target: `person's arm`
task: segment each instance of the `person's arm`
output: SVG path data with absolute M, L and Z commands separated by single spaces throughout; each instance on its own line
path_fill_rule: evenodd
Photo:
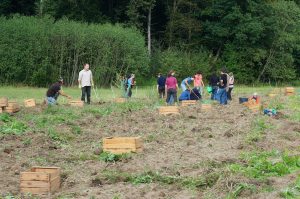
M 81 86 L 82 74 L 83 73 L 79 72 L 78 83 L 78 87 L 81 88 Z
M 92 88 L 94 85 L 93 76 L 91 71 L 91 84 Z
M 72 97 L 66 94 L 61 90 L 59 90 L 58 93 L 63 96 L 68 98 L 69 99 L 73 98 Z
M 201 83 L 204 88 L 205 86 L 203 80 L 201 80 Z

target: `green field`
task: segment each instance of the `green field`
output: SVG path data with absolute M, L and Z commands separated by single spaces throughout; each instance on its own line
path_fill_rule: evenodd
M 180 107 L 180 116 L 158 116 L 158 107 L 164 103 L 158 99 L 154 87 L 138 88 L 133 92 L 133 99 L 125 103 L 116 104 L 111 100 L 121 94 L 117 89 L 96 89 L 101 100 L 95 99 L 93 105 L 77 108 L 66 105 L 67 100 L 60 96 L 58 106 L 46 108 L 39 105 L 33 108 L 21 108 L 20 112 L 11 115 L 4 113 L 0 115 L 0 198 L 6 199 L 21 198 L 19 187 L 20 172 L 25 171 L 34 166 L 56 166 L 62 169 L 61 177 L 62 181 L 61 187 L 51 198 L 63 199 L 92 198 L 118 199 L 135 198 L 186 198 L 195 199 L 202 198 L 209 199 L 222 198 L 226 199 L 245 198 L 277 198 L 296 199 L 300 197 L 299 177 L 300 171 L 300 94 L 288 98 L 282 94 L 273 99 L 266 96 L 274 87 L 235 87 L 234 100 L 227 107 L 214 104 L 211 111 L 201 110 L 201 103 L 188 107 Z M 140 136 L 144 142 L 144 152 L 119 155 L 102 152 L 102 138 L 113 136 Z M 24 99 L 34 98 L 41 102 L 47 89 L 43 88 L 14 87 L 0 87 L 0 97 L 5 96 L 22 104 Z M 264 116 L 262 112 L 254 113 L 238 103 L 238 96 L 250 96 L 254 92 L 260 93 L 263 102 L 267 108 L 276 108 L 279 113 L 277 117 Z M 77 88 L 63 88 L 69 94 L 75 99 L 79 99 L 81 91 Z M 31 199 L 41 197 L 27 196 Z

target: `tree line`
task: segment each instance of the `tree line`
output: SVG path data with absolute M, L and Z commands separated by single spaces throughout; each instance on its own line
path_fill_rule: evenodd
M 32 22 L 32 30 L 40 19 L 42 24 L 51 22 L 50 27 L 62 26 L 61 31 L 72 31 L 66 27 L 73 27 L 73 34 L 65 34 L 64 39 L 69 40 L 62 50 L 58 51 L 62 46 L 61 37 L 55 31 L 51 33 L 50 45 L 40 45 L 40 51 L 51 53 L 51 58 L 37 57 L 35 61 L 45 68 L 34 68 L 35 73 L 43 73 L 44 69 L 55 68 L 58 72 L 50 74 L 63 73 L 69 78 L 68 83 L 71 85 L 79 68 L 77 61 L 82 62 L 91 60 L 96 63 L 100 82 L 107 85 L 115 79 L 117 73 L 122 72 L 122 67 L 134 71 L 140 72 L 145 79 L 159 72 L 165 73 L 171 69 L 177 70 L 180 79 L 200 69 L 206 76 L 224 66 L 235 74 L 237 82 L 247 84 L 255 82 L 288 82 L 299 81 L 300 73 L 300 47 L 299 43 L 300 23 L 300 1 L 274 0 L 249 0 L 245 1 L 233 0 L 114 0 L 107 1 L 101 0 L 59 0 L 55 1 L 47 0 L 2 0 L 0 6 L 1 22 L 1 44 L 7 48 L 7 43 L 3 38 L 13 30 L 2 31 L 4 25 L 21 18 L 26 21 L 24 17 L 11 17 L 15 14 L 30 16 L 26 23 Z M 124 38 L 134 42 L 129 44 L 133 49 L 135 44 L 141 53 L 137 55 L 128 51 L 115 52 L 110 42 L 117 40 L 116 50 Z M 115 28 L 121 31 L 112 39 L 91 29 L 101 29 L 105 27 Z M 105 56 L 95 47 L 88 48 L 90 44 L 97 45 L 84 39 L 77 41 L 76 35 L 85 35 L 90 40 L 108 45 L 100 49 L 106 52 Z M 28 78 L 12 79 L 1 77 L 1 82 L 13 81 L 27 83 Z M 9 71 L 15 75 L 15 71 L 20 71 L 15 64 L 23 61 L 18 62 L 13 62 Z M 6 61 L 4 54 L 13 53 L 6 50 L 0 50 L 0 59 Z M 78 54 L 75 48 L 87 45 L 81 48 L 85 55 Z M 122 61 L 117 53 L 126 56 L 126 64 Z M 8 67 L 2 62 L 0 66 L 1 73 Z M 14 45 L 21 46 L 25 43 L 16 44 L 23 39 L 14 41 Z M 41 84 L 31 80 L 33 86 Z M 20 37 L 26 37 L 26 35 L 19 31 Z M 32 43 L 38 43 L 37 39 L 32 38 Z M 30 61 L 26 61 L 28 66 L 32 68 L 37 66 L 30 66 Z M 27 51 L 19 51 L 25 56 Z M 18 27 L 23 25 L 19 24 L 14 29 L 18 31 Z M 70 48 L 72 42 L 77 44 Z M 30 53 L 27 57 L 34 56 Z

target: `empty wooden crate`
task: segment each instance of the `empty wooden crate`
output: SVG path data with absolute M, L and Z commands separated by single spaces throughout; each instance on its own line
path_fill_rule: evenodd
M 30 171 L 22 172 L 20 174 L 20 192 L 25 194 L 26 193 L 35 194 L 48 195 L 56 191 L 60 188 L 60 168 L 58 167 L 34 167 L 29 170 Z
M 196 105 L 197 104 L 197 100 L 183 100 L 181 103 L 182 106 L 187 106 Z
M 162 106 L 164 107 L 160 107 L 159 110 L 159 114 L 163 115 L 172 114 L 179 114 L 179 110 L 177 106 Z
M 84 102 L 80 100 L 72 100 L 74 101 L 69 101 L 69 105 L 73 107 L 83 107 L 84 106 Z
M 26 99 L 28 100 L 24 100 L 24 106 L 27 107 L 35 107 L 36 106 L 36 102 L 35 99 Z
M 285 93 L 287 96 L 291 96 L 295 94 L 295 90 L 294 87 L 286 87 L 285 89 Z
M 125 103 L 126 102 L 126 98 L 115 98 L 114 101 L 116 103 Z
M 212 109 L 212 105 L 210 104 L 202 104 L 201 107 L 202 110 L 211 110 Z
M 132 152 L 139 152 L 143 151 L 143 143 L 141 138 L 139 137 L 109 137 L 103 139 L 103 151 L 108 152 L 115 154 L 129 153 Z
M 249 107 L 247 108 L 254 112 L 259 112 L 261 108 L 261 105 L 259 104 L 250 104 L 246 106 Z
M 0 107 L 4 107 L 8 106 L 8 98 L 4 97 L 3 97 L 1 98 L 0 99 Z
M 5 112 L 10 113 L 14 113 L 20 111 L 20 107 L 18 103 L 16 102 L 8 102 L 8 106 L 6 107 L 5 108 Z

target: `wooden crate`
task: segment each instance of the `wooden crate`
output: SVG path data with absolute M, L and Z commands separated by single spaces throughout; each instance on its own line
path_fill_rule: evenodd
M 35 99 L 26 99 L 28 100 L 24 100 L 24 106 L 27 107 L 35 107 L 36 106 L 36 102 Z
M 295 90 L 294 87 L 286 87 L 285 90 L 285 95 L 287 96 L 291 96 L 295 94 Z
M 162 115 L 175 114 L 179 114 L 179 110 L 177 106 L 162 106 L 164 107 L 160 107 L 159 110 L 159 114 Z
M 126 98 L 115 98 L 114 101 L 116 103 L 125 103 L 126 102 Z
M 26 193 L 48 195 L 55 192 L 56 191 L 60 188 L 60 168 L 58 167 L 34 167 L 29 170 L 30 171 L 22 172 L 20 174 L 20 192 L 25 194 Z
M 211 110 L 212 109 L 212 105 L 210 104 L 201 104 L 201 109 L 204 110 Z
M 3 97 L 1 98 L 0 99 L 0 107 L 4 107 L 8 106 L 8 98 L 4 97 Z
M 261 105 L 259 104 L 249 104 L 251 105 L 247 105 L 248 109 L 249 109 L 254 112 L 259 112 L 261 108 Z
M 4 108 L 2 107 L 0 107 L 0 113 L 3 113 L 4 112 Z
M 139 137 L 109 137 L 103 139 L 103 151 L 108 152 L 115 154 L 129 153 L 132 152 L 142 152 L 143 150 L 143 143 L 141 138 Z
M 84 102 L 80 100 L 72 100 L 74 101 L 69 101 L 69 105 L 73 107 L 83 107 L 84 106 Z
M 6 108 L 5 106 L 5 110 L 4 108 L 5 112 L 10 113 L 14 113 L 20 111 L 20 107 L 18 103 L 16 102 L 8 102 L 8 106 Z
M 273 98 L 277 96 L 278 96 L 278 94 L 272 93 L 271 92 L 268 96 L 271 98 Z
M 186 106 L 195 105 L 197 104 L 197 100 L 183 100 L 181 103 L 182 106 Z

